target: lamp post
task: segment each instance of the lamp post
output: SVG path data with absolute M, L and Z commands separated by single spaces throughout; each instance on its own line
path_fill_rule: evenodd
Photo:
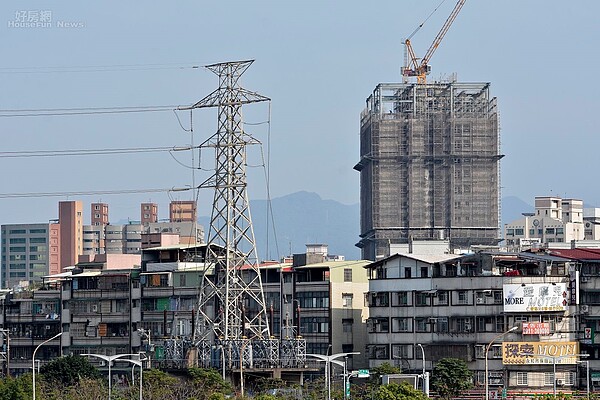
M 59 332 L 59 333 L 52 337 L 46 340 L 41 343 L 34 349 L 32 357 L 32 376 L 33 396 L 33 400 L 37 399 L 36 398 L 36 381 L 35 374 L 36 376 L 35 367 L 35 357 L 36 353 L 40 347 L 49 342 L 57 338 L 63 334 L 63 332 Z
M 583 361 L 578 361 L 578 363 L 585 363 L 586 365 L 586 392 L 587 394 L 586 398 L 589 400 L 590 398 L 590 385 L 589 366 L 589 360 L 585 360 Z
M 142 388 L 143 386 L 143 366 L 142 361 L 140 356 L 140 360 L 126 359 L 122 358 L 118 360 L 133 363 L 135 368 L 135 366 L 139 366 L 140 368 L 139 390 L 139 400 L 143 400 Z
M 490 348 L 495 341 L 501 338 L 509 333 L 514 331 L 518 329 L 518 326 L 514 326 L 506 331 L 498 335 L 492 339 L 486 347 L 485 352 L 485 375 L 484 379 L 485 383 L 485 400 L 489 400 L 489 380 L 488 353 Z
M 427 372 L 426 371 L 426 365 L 424 349 L 422 345 L 418 343 L 417 346 L 421 349 L 422 355 L 422 373 L 423 387 L 423 391 L 427 398 L 428 396 L 429 398 L 429 377 Z
M 318 359 L 325 362 L 326 364 L 325 376 L 327 380 L 327 400 L 331 400 L 331 380 L 329 372 L 330 363 L 339 358 L 346 357 L 350 355 L 359 355 L 361 352 L 348 352 L 344 353 L 339 353 L 330 355 L 312 354 L 306 354 L 306 356 L 310 356 Z M 344 383 L 347 377 L 344 377 Z M 344 392 L 346 389 L 344 386 Z
M 103 355 L 99 354 L 92 354 L 88 353 L 86 354 L 81 354 L 81 356 L 85 356 L 94 357 L 98 358 L 108 363 L 108 384 L 109 382 L 108 391 L 108 400 L 111 400 L 112 394 L 112 362 L 123 357 L 130 356 L 139 356 L 139 354 L 118 354 L 110 356 Z M 123 361 L 136 362 L 140 362 L 142 361 L 127 359 L 123 359 Z

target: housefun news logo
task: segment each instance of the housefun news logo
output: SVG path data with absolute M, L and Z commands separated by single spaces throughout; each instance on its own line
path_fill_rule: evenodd
M 9 20 L 7 24 L 8 28 L 31 29 L 40 29 L 57 28 L 61 29 L 74 28 L 85 28 L 85 23 L 81 21 L 72 21 L 58 20 L 53 18 L 53 14 L 51 10 L 18 10 L 14 12 L 14 20 Z

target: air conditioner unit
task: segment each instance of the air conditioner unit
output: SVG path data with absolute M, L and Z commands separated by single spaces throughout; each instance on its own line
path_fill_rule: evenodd
M 485 304 L 485 298 L 476 298 L 476 304 Z
M 557 379 L 556 383 L 558 386 L 562 386 L 564 385 L 564 381 L 561 379 Z
M 581 282 L 584 283 L 588 282 L 590 279 L 590 277 L 586 276 L 582 276 L 580 279 Z
M 470 323 L 466 323 L 465 326 L 465 330 L 466 332 L 470 332 L 471 330 L 471 325 Z
M 93 306 L 92 304 L 92 312 L 96 312 L 98 311 L 98 307 L 95 303 Z
M 580 308 L 581 312 L 584 313 L 588 313 L 589 311 L 589 305 L 581 305 Z

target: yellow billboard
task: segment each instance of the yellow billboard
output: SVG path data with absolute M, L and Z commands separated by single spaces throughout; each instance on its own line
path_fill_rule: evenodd
M 578 361 L 579 347 L 579 342 L 503 342 L 502 347 L 502 354 L 503 364 L 508 365 L 545 364 L 574 364 Z

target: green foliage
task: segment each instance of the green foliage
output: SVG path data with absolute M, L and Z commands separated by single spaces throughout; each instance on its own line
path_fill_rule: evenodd
M 277 400 L 279 399 L 275 396 L 268 394 L 263 394 L 265 393 L 261 394 L 260 394 L 254 397 L 255 400 Z
M 32 398 L 32 381 L 31 374 L 26 374 L 16 378 L 5 378 L 0 381 L 0 399 L 13 400 L 28 400 Z
M 265 392 L 271 389 L 281 388 L 286 386 L 286 382 L 279 378 L 260 377 L 256 379 L 255 386 L 258 392 Z
M 194 384 L 212 392 L 230 393 L 232 392 L 232 388 L 231 384 L 227 381 L 223 380 L 221 373 L 214 369 L 190 368 L 188 370 L 188 374 L 191 378 Z
M 60 357 L 46 364 L 40 369 L 43 379 L 55 385 L 66 386 L 66 387 L 75 385 L 81 378 L 93 379 L 97 379 L 101 377 L 100 372 L 91 364 L 87 358 L 78 355 L 72 356 Z
M 414 389 L 411 385 L 406 382 L 402 382 L 401 384 L 391 383 L 387 385 L 381 385 L 375 393 L 375 400 L 424 400 L 428 398 L 420 391 Z
M 431 387 L 444 399 L 450 399 L 458 396 L 465 391 L 473 388 L 472 373 L 468 368 L 466 362 L 460 359 L 452 358 L 446 358 L 440 360 L 435 366 L 433 372 L 431 382 Z

